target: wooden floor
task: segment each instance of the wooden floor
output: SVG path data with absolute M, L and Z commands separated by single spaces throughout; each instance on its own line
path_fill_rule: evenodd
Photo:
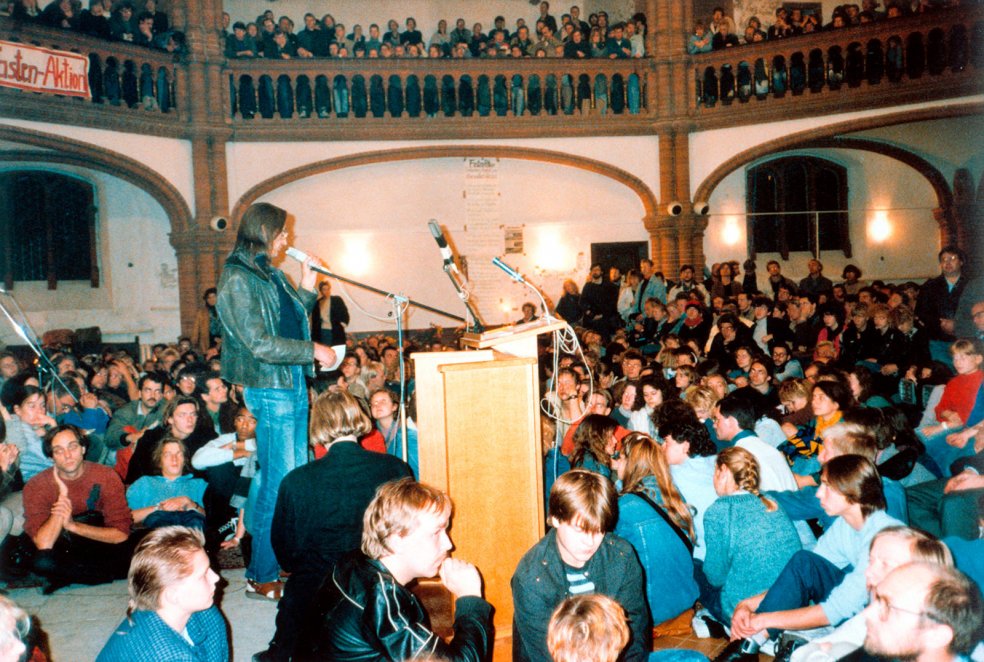
M 452 637 L 451 607 L 450 594 L 438 584 L 420 583 L 412 590 L 420 598 L 429 614 L 434 631 L 444 638 Z M 657 638 L 654 642 L 653 650 L 660 650 L 677 648 L 698 651 L 712 659 L 723 650 L 727 644 L 727 640 L 710 638 L 702 640 L 692 633 L 687 636 L 668 636 Z M 493 653 L 493 662 L 511 662 L 511 635 L 505 634 L 496 638 Z M 770 656 L 760 655 L 760 662 L 767 662 L 771 660 Z
M 693 635 L 686 637 L 661 637 L 654 642 L 654 650 L 660 650 L 677 648 L 699 651 L 711 659 L 721 652 L 727 644 L 727 640 L 717 639 L 700 639 Z M 496 638 L 493 658 L 493 662 L 511 662 L 511 637 Z M 760 655 L 760 662 L 769 662 L 772 658 L 765 655 Z

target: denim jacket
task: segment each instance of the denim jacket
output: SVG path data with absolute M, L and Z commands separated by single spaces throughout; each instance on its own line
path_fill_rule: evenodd
M 645 574 L 646 595 L 654 623 L 660 623 L 675 617 L 692 606 L 697 598 L 699 591 L 694 575 L 693 557 L 679 536 L 663 518 L 643 499 L 632 492 L 618 497 L 619 518 L 614 532 L 628 541 L 636 551 Z M 662 499 L 654 477 L 648 475 L 643 481 L 649 497 L 662 506 Z
M 245 251 L 236 249 L 228 257 L 218 285 L 217 309 L 223 327 L 222 366 L 222 377 L 230 382 L 253 388 L 294 388 L 290 367 L 301 364 L 306 376 L 313 377 L 314 346 L 310 339 L 309 324 L 301 324 L 304 340 L 287 339 L 279 336 L 280 301 L 274 280 L 283 284 L 293 300 L 299 317 L 306 320 L 318 296 L 313 292 L 294 289 L 280 270 L 275 268 L 265 270 L 256 264 L 255 257 Z

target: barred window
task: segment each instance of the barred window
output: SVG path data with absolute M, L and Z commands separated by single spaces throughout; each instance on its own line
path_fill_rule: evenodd
M 747 232 L 749 253 L 753 257 L 758 253 L 779 253 L 786 260 L 790 252 L 810 252 L 842 250 L 847 258 L 851 256 L 847 208 L 848 188 L 846 168 L 829 160 L 813 157 L 794 156 L 775 159 L 747 169 Z
M 46 281 L 49 289 L 55 289 L 59 281 L 90 281 L 92 287 L 99 287 L 99 278 L 96 247 L 94 188 L 90 183 L 68 175 L 40 170 L 0 172 L 0 263 L 3 267 L 5 288 L 12 289 L 15 282 Z

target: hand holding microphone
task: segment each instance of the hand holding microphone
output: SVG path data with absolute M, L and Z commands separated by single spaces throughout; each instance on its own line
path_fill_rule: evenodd
M 288 247 L 285 252 L 290 257 L 300 262 L 302 266 L 301 278 L 299 283 L 302 288 L 310 291 L 314 291 L 317 278 L 317 273 L 326 271 L 322 262 L 317 257 L 311 256 L 294 247 Z M 321 266 L 321 270 L 317 269 Z

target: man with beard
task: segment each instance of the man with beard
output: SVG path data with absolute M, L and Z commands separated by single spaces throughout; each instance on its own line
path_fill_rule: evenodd
M 596 263 L 591 266 L 589 281 L 583 287 L 581 298 L 581 303 L 584 310 L 584 322 L 588 327 L 597 331 L 606 337 L 614 330 L 618 318 L 617 307 L 617 302 L 619 291 L 618 285 L 606 280 L 603 275 L 602 265 Z
M 880 658 L 926 662 L 954 662 L 967 659 L 984 632 L 984 611 L 980 589 L 960 571 L 936 564 L 911 563 L 896 569 L 883 580 L 872 593 L 871 603 L 866 609 L 867 633 L 864 644 L 865 651 Z

